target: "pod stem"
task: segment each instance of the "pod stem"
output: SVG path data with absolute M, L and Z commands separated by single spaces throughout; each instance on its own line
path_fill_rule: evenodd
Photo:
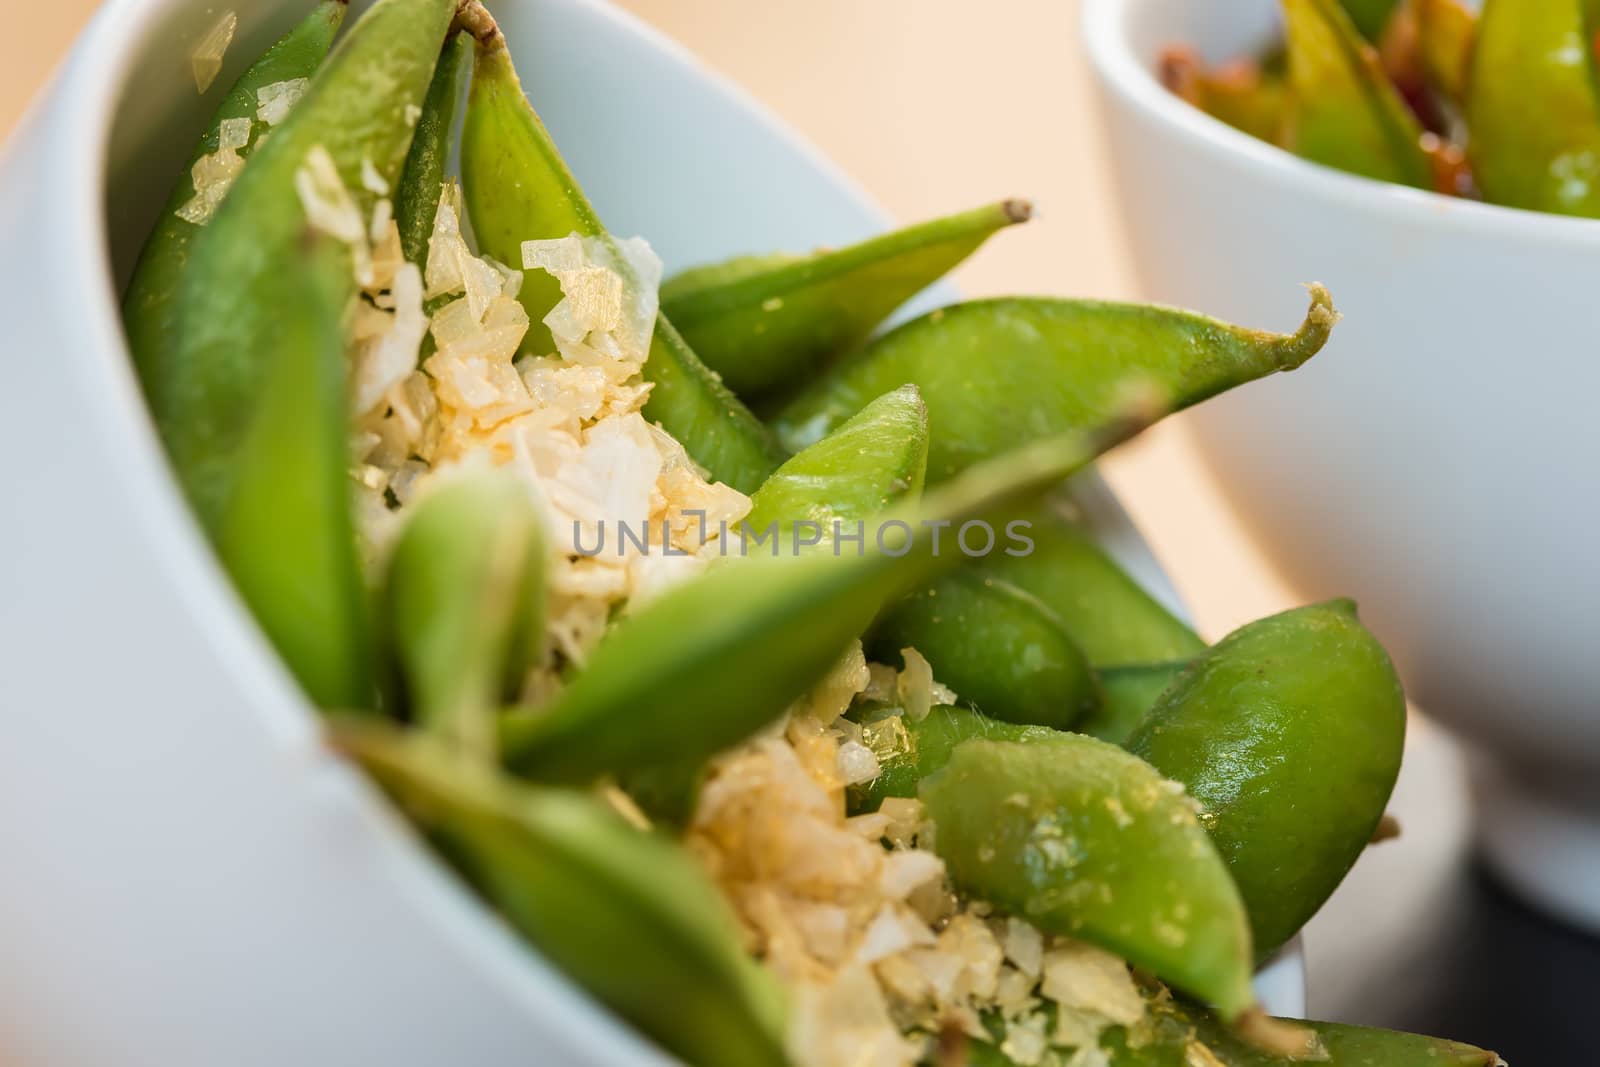
M 495 18 L 479 0 L 460 0 L 455 18 L 455 27 L 468 33 L 481 44 L 488 45 L 502 36 Z
M 1324 347 L 1334 326 L 1341 317 L 1334 307 L 1329 291 L 1323 284 L 1314 282 L 1307 285 L 1312 300 L 1304 322 L 1293 334 L 1274 336 L 1271 345 L 1274 351 L 1274 363 L 1280 371 L 1297 369 Z

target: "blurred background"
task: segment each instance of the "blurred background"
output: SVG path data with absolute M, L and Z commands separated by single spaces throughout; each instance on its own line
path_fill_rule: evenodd
M 1139 297 L 1120 233 L 1119 207 L 1077 38 L 1076 0 L 870 0 L 751 4 L 746 0 L 622 0 L 622 5 L 654 24 L 759 98 L 830 156 L 896 217 L 910 222 L 1008 196 L 1031 197 L 1039 207 L 1038 220 L 993 242 L 963 267 L 955 279 L 970 295 L 1033 292 L 1113 298 Z M 1578 1053 L 1575 996 L 1600 986 L 1600 948 L 1514 905 L 1475 871 L 1468 857 L 1469 822 L 1460 749 L 1425 718 L 1417 717 L 1395 808 L 1403 827 L 1402 839 L 1373 850 L 1307 933 L 1312 1011 L 1316 1016 L 1437 1032 L 1489 1046 L 1524 1064 L 1593 1062 L 1592 1052 Z M 1167 421 L 1106 461 L 1102 468 L 1160 557 L 1208 639 L 1301 600 L 1270 567 L 1220 496 L 1178 418 Z M 52 0 L 46 17 L 31 18 L 29 33 L 0 35 L 0 134 L 10 131 L 99 0 Z M 1280 318 L 1250 326 L 1293 328 L 1305 309 L 1299 278 L 1284 278 Z

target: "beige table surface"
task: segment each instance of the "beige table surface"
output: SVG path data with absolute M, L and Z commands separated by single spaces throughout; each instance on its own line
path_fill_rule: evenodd
M 957 281 L 972 295 L 1031 292 L 1116 298 L 1138 297 L 1119 226 L 1115 185 L 1102 146 L 1087 73 L 1078 48 L 1076 0 L 621 0 L 753 92 L 838 162 L 896 217 L 909 221 L 1009 196 L 1032 197 L 1041 211 L 1038 220 L 995 241 L 962 269 Z M 1338 1017 L 1346 1000 L 1383 974 L 1382 953 L 1418 924 L 1466 834 L 1457 756 L 1435 730 L 1415 730 L 1408 767 L 1395 800 L 1412 847 L 1391 846 L 1368 857 L 1309 931 L 1315 1010 Z M 1208 638 L 1298 601 L 1294 592 L 1273 570 L 1220 496 L 1212 476 L 1197 457 L 1179 419 L 1169 420 L 1106 460 L 1104 470 L 1169 571 Z M 51 0 L 49 18 L 32 20 L 29 33 L 0 35 L 0 134 L 8 132 L 99 0 Z

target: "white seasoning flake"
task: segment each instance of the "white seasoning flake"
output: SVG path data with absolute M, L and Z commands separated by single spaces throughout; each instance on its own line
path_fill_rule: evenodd
M 215 153 L 203 156 L 194 164 L 191 172 L 195 195 L 176 212 L 179 218 L 198 226 L 205 225 L 222 202 L 244 165 L 244 161 L 235 148 L 224 145 Z
M 208 91 L 221 71 L 225 54 L 232 42 L 238 25 L 238 17 L 235 11 L 228 9 L 201 39 L 191 55 L 192 69 L 198 92 L 202 95 Z
M 390 191 L 390 185 L 378 171 L 375 165 L 369 157 L 364 157 L 361 166 L 361 179 L 363 187 L 377 197 L 387 197 Z
M 269 84 L 257 90 L 257 102 L 256 119 L 270 126 L 281 124 L 311 85 L 308 78 L 297 78 Z
M 413 103 L 408 103 L 405 109 L 404 116 L 405 124 L 409 127 L 415 127 L 420 120 L 423 112 L 421 107 Z
M 365 245 L 367 228 L 355 203 L 347 190 L 331 156 L 325 148 L 319 145 L 310 150 L 302 167 L 296 172 L 294 184 L 303 209 L 311 226 L 352 246 Z
M 230 118 L 222 121 L 219 127 L 219 150 L 238 150 L 248 147 L 253 127 L 251 120 L 247 118 Z

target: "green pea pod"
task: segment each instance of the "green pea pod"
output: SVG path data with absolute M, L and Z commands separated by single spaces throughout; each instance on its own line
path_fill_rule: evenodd
M 812 522 L 821 527 L 826 539 L 831 540 L 835 522 L 856 523 L 883 511 L 901 497 L 922 492 L 929 444 L 927 411 L 915 386 L 907 385 L 880 396 L 824 439 L 785 462 L 754 494 L 743 526 L 758 535 L 791 532 L 797 522 Z
M 1133 1035 L 1123 1028 L 1111 1028 L 1100 1043 L 1108 1067 L 1196 1067 L 1203 1064 L 1220 1064 L 1229 1067 L 1293 1067 L 1310 1063 L 1325 1067 L 1501 1067 L 1504 1063 L 1493 1053 L 1452 1041 L 1343 1024 L 1281 1019 L 1272 1021 L 1285 1027 L 1302 1028 L 1311 1032 L 1316 1051 L 1309 1057 L 1290 1058 L 1258 1049 L 1209 1013 L 1166 995 L 1150 999 L 1147 1020 L 1138 1025 Z M 1004 1023 L 990 1018 L 986 1021 L 997 1043 L 973 1042 L 968 1047 L 967 1067 L 1019 1067 L 997 1046 L 1004 1034 Z M 1054 1012 L 1043 1009 L 1050 1018 L 1045 1032 L 1052 1032 Z
M 1254 1006 L 1250 929 L 1244 905 L 1224 863 L 1186 797 L 1149 766 L 1120 749 L 1088 737 L 1063 734 L 1046 745 L 971 739 L 956 746 L 944 768 L 922 780 L 919 792 L 935 829 L 934 844 L 957 888 L 1027 920 L 1042 930 L 1097 944 L 1181 990 L 1214 1005 L 1227 1020 L 1236 1019 Z
M 1067 735 L 1051 728 L 1007 723 L 959 706 L 937 705 L 920 721 L 911 720 L 899 707 L 877 708 L 859 716 L 865 739 L 879 754 L 881 773 L 873 780 L 851 787 L 848 797 L 851 814 L 876 811 L 886 797 L 915 798 L 922 780 L 945 767 L 958 744 L 974 739 L 1024 743 L 1050 743 Z
M 631 828 L 600 801 L 583 793 L 515 785 L 473 763 L 460 761 L 436 743 L 371 729 L 339 733 L 335 744 L 355 758 L 418 823 L 502 917 L 567 976 L 682 1061 L 708 1067 L 782 1067 L 784 1025 L 782 995 L 771 978 L 743 951 L 734 918 L 694 860 L 669 840 Z
M 234 489 L 212 529 L 217 554 L 249 608 L 309 697 L 322 708 L 352 710 L 370 707 L 374 692 L 370 610 L 358 560 L 347 461 L 345 314 L 355 296 L 348 261 L 330 239 L 313 237 L 263 280 L 260 297 L 276 308 L 291 310 L 259 350 L 268 372 L 235 456 Z
M 746 257 L 681 273 L 661 287 L 661 308 L 701 358 L 740 396 L 751 397 L 786 389 L 816 373 L 832 359 L 864 342 L 895 309 L 958 265 L 1000 229 L 1026 221 L 1033 210 L 1025 201 L 1010 200 L 889 233 L 846 248 L 799 256 Z
M 1128 665 L 1109 668 L 1098 672 L 1104 696 L 1102 705 L 1076 726 L 1078 731 L 1119 746 L 1125 745 L 1160 697 L 1189 665 L 1188 661 Z
M 1498 0 L 1486 0 L 1479 20 L 1464 111 L 1471 137 L 1467 151 L 1479 186 L 1488 201 L 1509 206 L 1579 216 L 1600 217 L 1600 74 L 1583 0 L 1548 0 L 1536 5 Z
M 312 77 L 326 57 L 347 11 L 347 0 L 322 0 L 302 22 L 278 41 L 234 83 L 213 117 L 144 246 L 124 298 L 123 316 L 132 355 L 146 392 L 154 399 L 170 385 L 165 362 L 175 337 L 175 300 L 180 280 L 189 262 L 189 245 L 202 226 L 179 215 L 197 194 L 191 168 L 203 157 L 218 152 L 223 121 L 250 119 L 250 143 L 237 150 L 239 156 L 247 159 L 269 125 L 258 116 L 259 91 L 273 85 Z
M 914 647 L 937 666 L 938 679 L 983 713 L 1001 721 L 1067 729 L 1101 706 L 1102 694 L 1093 670 L 1057 615 L 1048 606 L 1018 586 L 964 568 L 950 572 L 927 590 L 920 590 L 893 607 L 875 627 L 868 647 L 875 660 L 894 663 L 901 648 Z
M 488 718 L 506 696 L 513 695 L 538 655 L 543 633 L 546 548 L 540 516 L 526 486 L 508 471 L 489 469 L 460 475 L 415 502 L 388 564 L 385 587 L 387 637 L 402 672 L 414 719 L 425 728 L 448 734 L 476 751 L 492 750 L 494 735 Z
M 446 44 L 426 95 L 395 196 L 394 209 L 405 257 L 413 263 L 425 266 L 443 184 L 446 179 L 464 78 L 470 75 L 474 50 L 471 35 L 457 31 Z
M 1365 39 L 1376 44 L 1379 41 L 1399 5 L 1399 0 L 1339 0 L 1340 5 L 1348 15 L 1352 24 Z
M 1001 454 L 1026 440 L 1093 427 L 1140 397 L 1170 410 L 1185 407 L 1250 380 L 1301 365 L 1322 347 L 1336 319 L 1327 290 L 1313 285 L 1311 310 L 1297 334 L 1283 336 L 1236 328 L 1196 314 L 1160 307 L 1040 298 L 974 301 L 931 313 L 897 329 L 834 368 L 784 408 L 775 421 L 781 442 L 794 452 L 811 445 L 875 397 L 908 382 L 920 387 L 936 432 L 930 448 L 929 481 L 934 485 L 974 462 Z
M 1242 627 L 1201 656 L 1158 701 L 1127 746 L 1162 773 L 1184 784 L 1205 809 L 1203 820 L 1229 866 L 1249 909 L 1258 954 L 1264 958 L 1288 940 L 1333 892 L 1373 836 L 1398 775 L 1405 732 L 1405 702 L 1401 684 L 1383 647 L 1358 621 L 1352 602 L 1336 601 L 1283 613 Z
M 523 92 L 503 37 L 496 31 L 479 40 L 472 87 L 461 142 L 463 188 L 474 231 L 485 253 L 513 266 L 521 266 L 523 242 L 577 235 L 610 238 Z M 786 458 L 769 432 L 699 359 L 664 316 L 659 316 L 643 375 L 654 385 L 643 414 L 663 426 L 711 476 L 749 494 Z M 553 339 L 542 320 L 562 298 L 557 280 L 544 271 L 528 271 L 519 295 L 532 323 L 523 349 L 541 354 L 555 351 Z
M 1071 637 L 1096 669 L 1190 658 L 1205 649 L 1205 643 L 1131 578 L 1088 534 L 1071 522 L 1054 502 L 1026 513 L 1027 528 L 1017 528 L 1029 541 L 1029 549 L 1022 554 L 994 553 L 973 565 L 983 577 L 1009 583 L 1030 592 L 1056 614 Z
M 998 520 L 1091 461 L 1105 447 L 1139 428 L 1125 421 L 1099 434 L 1050 439 L 978 468 L 918 503 L 902 505 L 887 513 L 855 553 L 820 552 L 731 560 L 659 597 L 620 622 L 548 708 L 504 721 L 501 747 L 509 767 L 531 777 L 575 782 L 662 764 L 693 763 L 749 736 L 772 720 L 827 672 L 885 602 L 907 591 L 950 557 L 932 552 L 930 523 Z
M 1421 143 L 1422 128 L 1384 72 L 1375 49 L 1363 39 L 1337 0 L 1283 0 L 1291 94 L 1284 146 L 1304 158 L 1362 176 L 1427 189 L 1434 187 L 1434 169 Z
M 420 106 L 456 6 L 455 0 L 381 0 L 363 16 L 333 53 L 298 105 L 259 147 L 212 220 L 190 242 L 190 263 L 182 278 L 177 305 L 178 336 L 171 352 L 169 385 L 152 393 L 152 406 L 175 466 L 204 524 L 213 525 L 231 493 L 242 435 L 279 349 L 276 340 L 286 318 L 282 304 L 267 298 L 272 276 L 285 270 L 308 222 L 296 188 L 297 176 L 317 149 L 327 152 L 359 210 L 370 212 L 377 196 L 362 185 L 362 172 L 368 164 L 391 186 L 397 179 L 412 137 L 407 110 Z
M 1423 76 L 1429 87 L 1447 99 L 1459 105 L 1465 100 L 1477 27 L 1475 13 L 1456 0 L 1413 0 L 1418 32 L 1418 55 Z

